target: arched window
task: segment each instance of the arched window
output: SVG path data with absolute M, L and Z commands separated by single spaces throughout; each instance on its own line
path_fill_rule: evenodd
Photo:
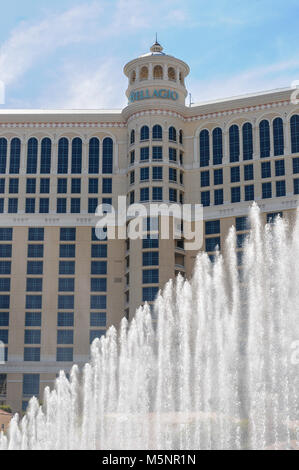
M 134 83 L 136 80 L 136 72 L 134 69 L 131 73 L 130 78 L 130 84 Z
M 103 140 L 103 154 L 102 169 L 102 173 L 105 174 L 109 174 L 113 172 L 113 142 L 111 138 L 107 137 Z
M 154 125 L 152 131 L 152 136 L 153 140 L 162 140 L 162 127 L 159 125 Z
M 209 136 L 209 132 L 208 130 L 204 130 L 200 132 L 200 166 L 202 167 L 209 166 L 210 152 Z
M 274 156 L 284 155 L 284 139 L 283 120 L 279 117 L 278 117 L 274 119 L 273 124 L 273 136 L 274 152 Z
M 292 153 L 298 153 L 299 151 L 299 115 L 293 115 L 290 122 L 291 128 L 291 145 Z
M 57 170 L 58 174 L 64 174 L 68 173 L 68 154 L 69 146 L 68 139 L 63 137 L 59 140 L 58 147 L 58 166 Z
M 182 144 L 183 144 L 183 132 L 181 129 L 179 132 L 179 143 Z
M 158 65 L 157 64 L 154 68 L 153 73 L 153 78 L 156 79 L 163 79 L 163 71 L 162 66 Z
M 168 80 L 172 81 L 176 81 L 176 72 L 174 68 L 173 67 L 169 67 L 168 70 Z
M 253 136 L 252 127 L 251 123 L 245 123 L 243 126 L 242 130 L 243 144 L 243 160 L 252 160 L 253 158 Z
M 89 174 L 98 174 L 99 172 L 99 139 L 94 137 L 90 139 L 89 144 Z
M 232 125 L 229 130 L 229 135 L 230 155 L 230 162 L 237 162 L 239 161 L 240 151 L 239 127 L 236 125 Z
M 260 154 L 261 158 L 269 157 L 270 155 L 270 129 L 269 122 L 266 120 L 262 120 L 259 126 L 260 136 Z
M 130 134 L 130 144 L 134 144 L 135 142 L 135 130 L 133 129 Z
M 38 142 L 36 138 L 30 138 L 28 142 L 27 149 L 27 174 L 35 174 L 37 171 L 37 160 L 38 146 Z
M 71 173 L 74 174 L 80 174 L 82 170 L 82 140 L 77 137 L 73 139 L 72 144 L 72 160 Z
M 169 141 L 175 142 L 177 141 L 177 137 L 176 130 L 172 125 L 169 129 Z
M 40 173 L 43 174 L 49 174 L 51 171 L 51 142 L 50 138 L 44 138 L 41 143 L 41 154 Z
M 10 174 L 17 174 L 19 173 L 20 165 L 21 142 L 19 138 L 13 138 L 11 142 L 10 155 Z
M 213 141 L 213 164 L 215 165 L 222 164 L 223 154 L 222 132 L 221 128 L 215 128 L 213 131 L 212 135 Z
M 140 70 L 140 75 L 139 73 L 140 81 L 147 80 L 148 78 L 148 68 L 145 66 L 143 66 Z
M 0 138 L 0 172 L 1 174 L 5 174 L 6 173 L 7 157 L 7 140 L 4 138 Z
M 149 127 L 147 126 L 142 126 L 141 130 L 140 131 L 140 141 L 150 140 L 149 139 Z

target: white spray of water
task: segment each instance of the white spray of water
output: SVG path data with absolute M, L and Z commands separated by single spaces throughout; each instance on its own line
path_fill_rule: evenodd
M 192 281 L 183 280 L 180 276 L 174 284 L 171 280 L 156 301 L 157 327 L 153 328 L 151 313 L 147 306 L 138 310 L 130 325 L 123 319 L 118 335 L 112 326 L 105 337 L 94 341 L 91 348 L 92 362 L 86 364 L 82 373 L 74 365 L 69 381 L 61 371 L 53 390 L 45 389 L 42 408 L 35 397 L 31 399 L 27 413 L 20 422 L 17 414 L 12 420 L 8 436 L 0 435 L 0 449 L 238 449 L 293 448 L 299 445 L 299 365 L 291 364 L 292 343 L 299 339 L 298 316 L 299 308 L 299 219 L 291 232 L 286 223 L 279 219 L 274 226 L 263 227 L 260 221 L 258 208 L 254 206 L 251 212 L 252 231 L 245 245 L 242 282 L 237 267 L 235 232 L 232 228 L 227 239 L 224 258 L 218 254 L 213 265 L 204 252 L 198 256 Z

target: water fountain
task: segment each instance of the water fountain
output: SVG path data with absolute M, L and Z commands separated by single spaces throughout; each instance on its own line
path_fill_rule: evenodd
M 299 448 L 299 366 L 295 349 L 299 336 L 299 296 L 298 292 L 299 270 L 299 220 L 291 230 L 282 219 L 265 227 L 260 222 L 258 207 L 254 206 L 251 212 L 252 231 L 244 247 L 242 279 L 237 267 L 236 244 L 234 229 L 230 231 L 226 244 L 224 257 L 218 255 L 212 264 L 205 253 L 199 254 L 193 278 L 189 283 L 180 277 L 174 283 L 170 280 L 156 302 L 157 324 L 153 323 L 150 311 L 147 306 L 138 310 L 130 326 L 124 318 L 118 333 L 112 326 L 104 339 L 94 341 L 91 348 L 91 360 L 81 373 L 75 365 L 68 380 L 62 371 L 53 390 L 46 389 L 42 407 L 34 397 L 25 416 L 21 421 L 15 416 L 11 423 L 9 436 L 0 436 L 0 449 L 227 449 L 284 449 Z

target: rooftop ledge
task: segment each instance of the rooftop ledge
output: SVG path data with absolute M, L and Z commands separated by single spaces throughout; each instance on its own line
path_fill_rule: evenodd
M 10 108 L 6 109 L 4 108 L 0 108 L 0 115 L 3 114 L 7 115 L 8 114 L 14 115 L 15 114 L 34 114 L 38 115 L 53 114 L 59 114 L 63 115 L 68 114 L 72 115 L 76 114 L 80 115 L 81 114 L 88 114 L 92 115 L 101 114 L 121 114 L 122 109 L 68 109 L 14 109 Z

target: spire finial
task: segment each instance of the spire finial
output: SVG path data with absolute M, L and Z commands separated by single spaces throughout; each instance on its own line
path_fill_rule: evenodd
M 157 36 L 157 32 L 156 34 L 156 38 L 155 42 L 151 48 L 150 49 L 151 52 L 157 52 L 161 53 L 163 51 L 163 47 L 159 44 Z

